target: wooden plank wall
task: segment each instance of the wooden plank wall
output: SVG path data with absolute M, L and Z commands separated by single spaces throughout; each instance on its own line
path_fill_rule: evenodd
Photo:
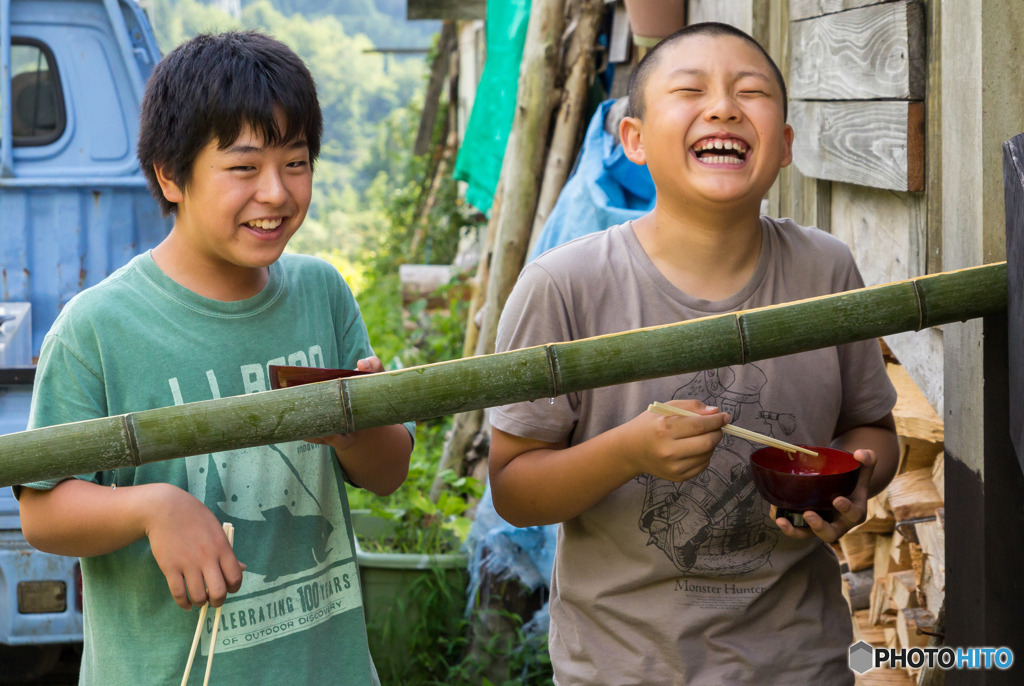
M 923 102 L 926 80 L 924 8 L 919 1 L 899 0 L 791 21 L 789 43 L 789 81 L 794 110 L 808 114 L 797 125 L 794 147 L 798 169 L 806 176 L 900 191 L 924 191 L 924 129 Z
M 867 284 L 871 285 L 941 271 L 942 186 L 939 51 L 940 0 L 927 0 L 913 8 L 904 3 L 873 0 L 771 0 L 767 9 L 765 45 L 786 76 L 792 94 L 790 122 L 812 145 L 795 145 L 795 163 L 782 171 L 769 196 L 769 213 L 829 231 L 849 244 Z M 889 337 L 885 340 L 936 410 L 942 412 L 944 388 L 942 331 L 934 330 Z M 845 92 L 884 98 L 860 101 L 843 99 Z M 828 78 L 816 73 L 818 62 L 828 66 Z M 861 27 L 855 35 L 843 36 L 842 28 Z M 894 189 L 920 187 L 925 193 Z M 911 61 L 911 43 L 920 56 Z M 917 155 L 907 155 L 907 148 L 916 146 Z

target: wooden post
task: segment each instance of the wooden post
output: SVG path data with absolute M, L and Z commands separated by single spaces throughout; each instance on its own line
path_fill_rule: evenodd
M 1024 479 L 1009 441 L 1007 326 L 1006 316 L 991 316 L 981 320 L 945 327 L 945 435 L 948 567 L 947 572 L 947 646 L 1008 646 L 1020 655 L 1024 649 L 1024 632 L 1020 631 L 1019 608 L 1024 607 L 1024 548 L 1006 542 L 1024 539 Z M 951 269 L 997 261 L 1005 258 L 1005 222 L 1002 143 L 1024 130 L 1024 80 L 1015 51 L 1024 43 L 1024 4 L 1016 0 L 943 0 L 941 21 L 943 269 Z M 950 670 L 946 681 L 953 686 L 1020 683 L 1020 670 Z
M 551 94 L 554 88 L 558 67 L 559 45 L 564 23 L 564 0 L 533 0 L 520 71 L 516 111 L 503 162 L 501 176 L 506 184 L 497 226 L 493 261 L 487 293 L 484 323 L 480 332 L 484 353 L 493 353 L 497 327 L 505 302 L 521 270 L 534 218 L 553 105 Z
M 438 43 L 438 49 L 436 57 L 431 68 L 431 73 L 424 99 L 424 105 L 416 140 L 412 151 L 415 156 L 420 156 L 428 153 L 445 80 L 449 66 L 449 56 L 455 45 L 456 37 L 455 21 L 444 21 Z
M 493 246 L 503 191 L 503 181 L 499 179 L 492 208 L 491 216 L 481 241 L 480 256 L 472 287 L 472 296 L 466 323 L 466 331 L 462 359 L 478 354 L 479 332 L 476 321 L 477 314 L 484 305 L 486 297 Z M 478 409 L 454 415 L 451 431 L 445 442 L 435 477 L 430 490 L 430 498 L 436 502 L 446 485 L 441 475 L 451 468 L 461 477 L 465 472 L 465 456 L 475 436 L 481 429 L 483 422 L 483 410 Z
M 563 72 L 565 76 L 562 100 L 557 114 L 554 132 L 543 175 L 543 180 L 531 232 L 527 254 L 532 250 L 551 211 L 557 200 L 575 160 L 580 129 L 587 104 L 589 91 L 595 68 L 592 51 L 604 13 L 604 0 L 580 0 L 573 20 L 576 24 L 567 53 Z
M 1024 134 L 1020 134 L 1004 144 L 1004 175 L 1008 269 L 1008 293 L 1009 397 L 1011 436 L 1018 461 L 1024 470 Z

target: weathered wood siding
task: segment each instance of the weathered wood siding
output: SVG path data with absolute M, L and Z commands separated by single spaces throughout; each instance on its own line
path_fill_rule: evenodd
M 791 0 L 790 7 L 791 20 L 796 21 L 857 8 L 891 2 L 893 0 Z
M 927 205 L 924 194 L 895 192 L 842 183 L 832 183 L 831 188 L 831 232 L 850 246 L 866 285 L 873 286 L 926 274 Z M 943 411 L 943 361 L 942 330 L 937 328 L 918 332 L 908 332 L 886 336 L 885 341 L 935 410 L 941 415 Z
M 868 285 L 941 271 L 942 217 L 941 93 L 939 33 L 941 9 L 939 0 L 914 3 L 872 0 L 771 0 L 766 19 L 770 28 L 766 48 L 781 67 L 794 94 L 808 97 L 791 101 L 791 122 L 796 129 L 795 164 L 782 170 L 769 195 L 770 214 L 827 230 L 849 243 Z M 943 407 L 942 331 L 887 336 L 885 340 L 937 411 Z M 871 36 L 865 31 L 845 37 L 839 29 L 869 24 L 867 17 L 896 17 Z M 900 98 L 851 100 L 854 91 L 899 94 L 892 84 L 902 84 L 906 91 Z M 816 74 L 812 55 L 815 50 L 830 69 L 828 78 Z M 907 137 L 908 127 L 921 141 L 920 148 Z M 800 90 L 816 83 L 818 91 Z M 891 59 L 882 59 L 888 44 Z M 911 188 L 924 189 L 924 193 L 907 192 Z
M 790 120 L 797 134 L 794 144 L 794 161 L 805 176 L 902 191 L 919 191 L 924 189 L 924 109 L 922 103 L 893 101 L 832 103 L 831 102 L 791 101 Z
M 926 91 L 926 41 L 924 8 L 920 3 L 900 0 L 790 22 L 789 32 L 789 81 L 795 134 L 794 151 L 796 165 L 804 176 L 901 191 L 924 191 L 925 167 L 925 131 L 923 99 Z
M 789 92 L 792 99 L 831 100 L 872 100 L 879 99 L 922 100 L 925 92 L 925 49 L 923 31 L 923 8 L 919 2 L 892 2 L 791 23 L 791 54 Z

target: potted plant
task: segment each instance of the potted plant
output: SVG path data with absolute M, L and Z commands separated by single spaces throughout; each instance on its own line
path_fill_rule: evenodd
M 356 536 L 356 557 L 360 572 L 364 609 L 371 652 L 384 681 L 394 683 L 417 683 L 427 679 L 433 662 L 443 672 L 444 663 L 458 659 L 461 647 L 451 642 L 460 640 L 464 632 L 468 557 L 461 549 L 472 522 L 463 515 L 468 506 L 464 495 L 474 495 L 483 488 L 478 482 L 464 477 L 448 479 L 453 490 L 444 490 L 436 504 L 420 492 L 412 494 L 405 509 L 372 508 L 351 511 Z

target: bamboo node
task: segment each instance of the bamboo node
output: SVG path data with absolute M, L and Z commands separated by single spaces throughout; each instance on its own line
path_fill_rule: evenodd
M 340 379 L 338 384 L 340 400 L 340 403 L 343 409 L 343 416 L 345 423 L 345 433 L 353 433 L 355 426 L 351 403 L 350 395 L 347 387 L 348 385 L 345 379 Z
M 125 430 L 128 440 L 130 453 L 133 466 L 137 468 L 142 466 L 141 456 L 138 444 L 135 425 L 132 413 L 128 413 L 123 416 Z
M 552 346 L 549 344 L 544 346 L 546 355 L 548 361 L 551 380 L 551 397 L 552 399 L 561 395 L 558 377 L 556 355 Z
M 736 313 L 735 315 L 736 326 L 740 350 L 740 366 L 749 363 L 747 348 L 745 344 L 744 325 L 744 321 L 740 313 Z
M 922 295 L 920 291 L 917 278 L 912 281 L 915 292 L 917 307 L 918 307 L 919 319 L 917 331 L 922 331 L 925 327 L 925 316 Z

